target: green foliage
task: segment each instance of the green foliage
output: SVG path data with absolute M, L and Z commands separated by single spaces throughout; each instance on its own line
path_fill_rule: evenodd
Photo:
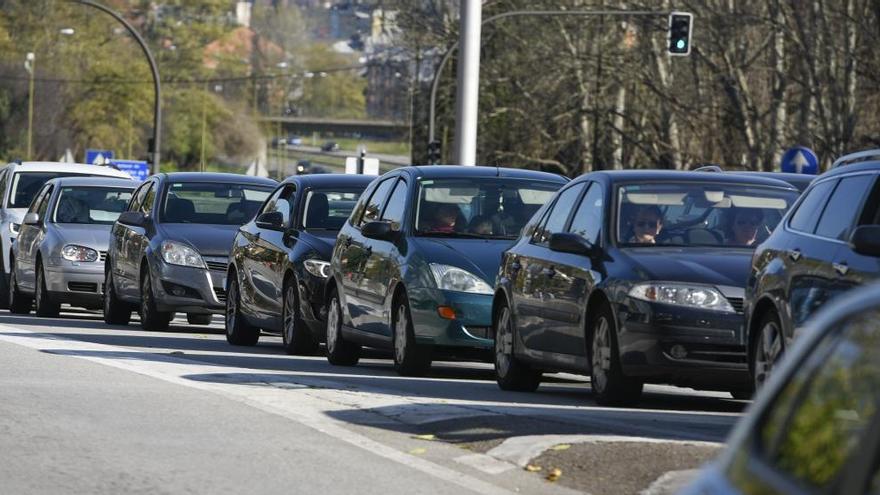
M 320 44 L 313 44 L 304 53 L 305 64 L 314 75 L 303 82 L 303 95 L 296 103 L 304 115 L 316 115 L 325 117 L 348 118 L 362 118 L 365 114 L 365 98 L 366 80 L 354 71 L 339 71 L 324 73 L 321 68 L 337 68 L 357 64 L 356 60 L 352 57 L 334 52 L 330 47 Z

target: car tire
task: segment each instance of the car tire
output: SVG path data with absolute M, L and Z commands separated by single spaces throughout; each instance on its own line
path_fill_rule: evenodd
M 54 302 L 49 294 L 46 286 L 45 273 L 41 262 L 38 261 L 36 267 L 35 295 L 34 296 L 35 314 L 40 317 L 55 317 L 59 316 L 60 310 L 60 303 Z
M 238 286 L 238 282 L 235 276 L 231 276 L 228 281 L 227 298 L 226 302 L 225 323 L 226 339 L 229 344 L 239 346 L 255 346 L 259 340 L 260 334 L 260 329 L 249 324 L 245 321 L 240 309 L 241 300 Z
M 5 271 L 0 271 L 0 309 L 9 309 L 9 278 L 5 273 Z
M 111 325 L 128 325 L 131 319 L 132 309 L 129 303 L 122 301 L 118 298 L 116 293 L 112 275 L 108 269 L 105 273 L 103 307 L 104 323 Z
M 167 330 L 172 317 L 172 313 L 160 311 L 157 308 L 153 291 L 151 277 L 148 270 L 142 270 L 140 285 L 141 290 L 140 293 L 141 304 L 140 308 L 141 324 L 142 328 L 147 331 L 160 331 Z
M 11 270 L 8 303 L 9 309 L 12 314 L 24 315 L 29 314 L 32 306 L 32 298 L 26 295 L 19 290 L 15 274 L 14 260 L 11 264 Z
M 361 346 L 345 340 L 342 334 L 342 310 L 338 292 L 333 289 L 329 299 L 326 332 L 326 350 L 328 362 L 334 365 L 345 366 L 353 366 L 357 364 L 360 358 Z
M 405 293 L 401 293 L 393 312 L 392 331 L 392 339 L 394 366 L 397 372 L 403 376 L 424 376 L 430 369 L 432 361 L 431 348 L 417 343 L 415 337 L 413 324 L 408 299 Z
M 772 374 L 772 371 L 785 351 L 783 332 L 779 317 L 774 310 L 770 309 L 763 314 L 758 325 L 758 333 L 754 341 L 750 359 L 749 368 L 752 374 L 755 390 L 759 390 L 766 382 Z
M 539 387 L 542 377 L 542 371 L 536 370 L 516 358 L 514 351 L 514 344 L 515 336 L 509 306 L 503 302 L 498 309 L 493 322 L 494 327 L 494 366 L 497 385 L 503 390 L 510 391 L 533 392 Z
M 294 279 L 290 279 L 284 286 L 282 302 L 282 343 L 287 354 L 296 355 L 314 355 L 318 348 L 318 344 L 300 315 L 296 284 Z
M 211 324 L 213 318 L 213 314 L 199 314 L 187 313 L 187 322 L 192 325 L 201 325 L 205 326 Z
M 597 403 L 604 406 L 626 406 L 636 404 L 641 396 L 644 382 L 624 375 L 620 361 L 615 322 L 611 308 L 605 303 L 591 321 L 589 332 L 590 341 L 589 354 L 591 369 L 591 385 L 594 397 Z

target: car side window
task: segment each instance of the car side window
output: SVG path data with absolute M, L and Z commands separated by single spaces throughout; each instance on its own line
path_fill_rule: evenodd
M 548 243 L 550 236 L 554 233 L 563 232 L 565 225 L 570 213 L 574 209 L 577 200 L 585 184 L 578 184 L 564 190 L 558 195 L 555 203 L 547 215 L 545 222 L 542 226 L 537 229 L 532 242 L 543 245 Z
M 53 188 L 52 186 L 47 186 L 44 191 L 39 201 L 39 205 L 36 211 L 39 216 L 40 221 L 44 222 L 50 199 L 52 194 Z
M 861 210 L 862 201 L 868 193 L 876 178 L 874 175 L 858 175 L 847 177 L 840 180 L 823 211 L 818 223 L 815 234 L 822 237 L 841 240 L 847 240 Z
M 837 181 L 829 180 L 818 184 L 808 191 L 789 221 L 789 228 L 795 231 L 810 233 L 814 231 L 819 218 L 819 215 Z
M 48 185 L 44 185 L 42 189 L 38 191 L 28 209 L 28 213 L 38 212 L 40 206 L 41 206 L 42 202 L 45 197 L 46 192 L 49 187 Z
M 0 203 L 5 199 L 9 173 L 8 168 L 0 171 Z
M 402 180 L 398 181 L 385 206 L 380 220 L 391 222 L 393 230 L 400 231 L 406 209 L 407 189 L 407 183 Z
M 761 460 L 779 474 L 818 489 L 829 487 L 844 471 L 849 459 L 859 453 L 860 442 L 865 436 L 877 413 L 876 391 L 880 383 L 880 361 L 875 360 L 880 348 L 880 328 L 876 323 L 880 317 L 880 310 L 872 310 L 835 325 L 836 330 L 825 336 L 795 373 L 762 417 L 756 429 L 756 442 Z
M 573 217 L 569 232 L 579 235 L 594 244 L 598 243 L 604 217 L 604 201 L 602 188 L 600 184 L 592 183 L 589 187 Z
M 378 220 L 381 212 L 381 208 L 383 201 L 387 196 L 389 191 L 396 181 L 396 177 L 385 180 L 378 185 L 369 199 L 366 204 L 361 218 L 357 225 L 359 227 L 369 222 Z
M 155 182 L 152 182 L 148 188 L 141 203 L 138 211 L 142 212 L 145 215 L 149 215 L 152 210 L 153 206 L 155 202 L 157 188 Z
M 875 180 L 872 190 L 869 194 L 865 202 L 859 217 L 858 225 L 876 225 L 880 224 L 880 180 Z M 874 177 L 879 177 L 875 175 Z
M 142 203 L 145 195 L 152 184 L 152 182 L 148 182 L 141 185 L 134 193 L 132 197 L 131 201 L 128 206 L 127 211 L 139 211 L 141 203 Z
M 288 185 L 283 188 L 274 195 L 267 202 L 261 214 L 278 211 L 282 213 L 282 226 L 286 228 L 290 226 L 290 219 L 293 199 L 295 195 L 295 186 Z

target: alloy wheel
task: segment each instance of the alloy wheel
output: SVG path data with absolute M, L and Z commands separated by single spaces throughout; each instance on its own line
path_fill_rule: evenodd
M 769 321 L 762 327 L 756 347 L 755 362 L 755 382 L 757 388 L 763 385 L 769 378 L 775 365 L 781 356 L 782 352 L 782 337 L 780 329 L 775 321 Z
M 294 284 L 289 284 L 286 290 L 284 301 L 284 319 L 283 323 L 285 340 L 287 344 L 292 344 L 294 341 L 296 330 L 296 320 L 295 289 Z
M 225 323 L 227 335 L 231 335 L 232 334 L 236 324 L 237 314 L 238 296 L 237 281 L 231 280 L 229 286 L 229 290 L 227 295 L 226 314 L 226 318 Z
M 407 330 L 409 323 L 407 315 L 406 306 L 402 304 L 398 307 L 398 312 L 394 329 L 394 343 L 395 359 L 397 363 L 402 363 L 404 360 L 406 355 L 407 337 Z
M 326 345 L 329 353 L 335 350 L 337 343 L 339 320 L 339 301 L 337 295 L 331 298 L 329 312 L 328 313 L 326 337 Z
M 43 306 L 45 294 L 43 292 L 43 277 L 42 270 L 38 270 L 37 272 L 35 292 L 35 307 L 39 310 Z
M 510 367 L 513 343 L 513 336 L 509 325 L 510 321 L 510 312 L 507 307 L 503 307 L 498 319 L 495 341 L 495 364 L 496 372 L 500 378 L 508 375 Z
M 592 347 L 592 359 L 591 384 L 596 390 L 603 391 L 606 389 L 608 381 L 608 375 L 611 369 L 611 345 L 608 320 L 603 316 L 599 320 L 594 332 Z

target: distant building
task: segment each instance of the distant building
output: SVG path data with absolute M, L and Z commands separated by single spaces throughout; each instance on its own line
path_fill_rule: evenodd
M 402 121 L 409 119 L 410 103 L 410 92 L 412 88 L 412 76 L 415 70 L 415 64 L 410 55 L 397 41 L 400 35 L 400 31 L 395 21 L 398 12 L 380 9 L 374 9 L 371 14 L 371 27 L 369 35 L 364 41 L 364 50 L 367 67 L 366 76 L 368 81 L 366 93 L 367 117 L 378 119 Z

